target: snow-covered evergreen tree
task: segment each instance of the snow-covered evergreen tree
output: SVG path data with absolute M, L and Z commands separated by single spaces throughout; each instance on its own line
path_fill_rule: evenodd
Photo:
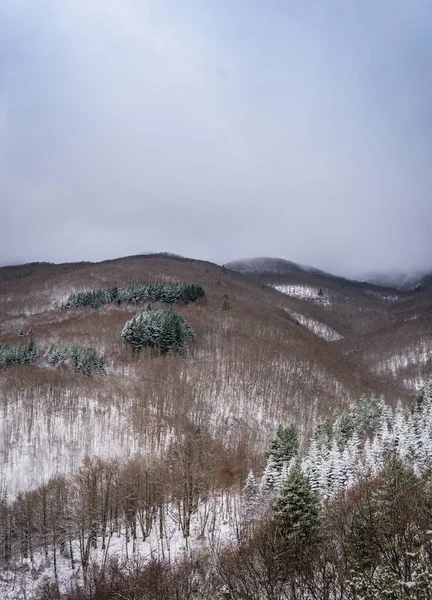
M 411 467 L 416 475 L 427 473 L 432 469 L 432 378 L 416 400 L 413 407 L 408 409 L 399 404 L 395 411 L 380 398 L 362 398 L 357 407 L 335 419 L 334 423 L 319 425 L 307 451 L 302 455 L 301 469 L 307 476 L 314 491 L 318 492 L 322 498 L 330 498 L 340 491 L 356 483 L 359 475 L 376 476 L 382 471 L 389 456 L 395 455 Z M 290 472 L 288 458 L 297 456 L 298 443 L 294 429 L 280 427 L 271 443 L 266 466 L 261 482 L 262 490 L 277 490 L 282 487 L 285 479 L 284 471 Z
M 299 444 L 296 428 L 292 425 L 285 427 L 279 426 L 276 432 L 275 437 L 271 440 L 268 455 L 266 467 L 261 482 L 261 488 L 267 490 L 280 487 L 282 481 L 284 468 L 287 470 L 293 458 L 297 456 Z
M 91 375 L 95 372 L 104 372 L 105 368 L 105 361 L 103 356 L 98 354 L 94 349 L 89 349 L 77 346 L 58 346 L 50 345 L 45 355 L 45 359 L 49 364 L 54 365 L 65 363 L 69 359 L 73 359 L 76 372 L 77 370 L 87 375 Z
M 242 500 L 242 522 L 245 527 L 248 528 L 253 525 L 254 522 L 259 520 L 265 510 L 266 506 L 261 495 L 261 489 L 252 471 L 250 471 L 247 478 L 246 483 L 243 489 Z
M 286 537 L 292 536 L 300 540 L 308 538 L 314 533 L 318 525 L 318 504 L 316 495 L 312 489 L 309 479 L 302 471 L 298 462 L 291 469 L 282 486 L 279 494 L 273 503 L 272 507 L 276 521 L 280 526 Z
M 133 318 L 126 322 L 122 331 L 122 336 L 123 340 L 132 345 L 133 349 L 138 351 L 143 348 L 148 347 L 161 354 L 173 351 L 187 352 L 188 342 L 196 338 L 196 333 L 181 315 L 172 309 L 159 309 L 137 313 Z

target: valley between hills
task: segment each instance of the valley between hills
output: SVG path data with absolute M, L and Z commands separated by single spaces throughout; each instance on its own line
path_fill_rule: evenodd
M 186 553 L 190 562 L 198 549 L 215 552 L 223 545 L 237 546 L 245 492 L 256 501 L 258 480 L 267 472 L 267 487 L 274 495 L 294 468 L 293 455 L 303 451 L 302 470 L 315 483 L 315 493 L 332 497 L 322 479 L 312 477 L 317 458 L 309 458 L 308 440 L 329 430 L 328 451 L 349 453 L 350 471 L 340 476 L 334 493 L 354 485 L 358 447 L 368 438 L 383 466 L 390 441 L 401 440 L 394 432 L 415 429 L 406 412 L 421 397 L 429 398 L 424 389 L 432 372 L 432 281 L 426 276 L 402 288 L 349 280 L 280 259 L 260 258 L 220 265 L 172 255 L 158 254 L 127 257 L 98 263 L 36 263 L 0 268 L 0 374 L 0 414 L 1 558 L 5 574 L 3 580 L 4 598 L 146 598 L 151 596 L 91 596 L 91 565 L 107 564 L 112 548 L 122 561 L 138 557 L 157 558 L 159 568 L 180 580 L 161 560 L 184 570 L 177 557 Z M 194 333 L 180 351 L 161 351 L 161 345 L 138 348 L 125 341 L 124 327 L 139 311 L 163 315 L 173 309 Z M 200 287 L 204 293 L 191 300 L 135 300 L 130 290 L 142 282 L 173 290 L 177 284 Z M 283 585 L 270 596 L 260 590 L 243 596 L 223 570 L 221 566 L 227 598 L 361 598 L 333 591 L 326 596 L 306 595 L 289 596 Z M 291 426 L 296 445 L 276 467 L 268 462 L 279 431 Z M 111 290 L 111 297 L 94 305 L 67 304 L 72 294 Z M 414 452 L 417 478 L 425 476 L 428 458 L 418 448 Z M 341 415 L 348 415 L 350 434 L 340 443 Z M 387 423 L 387 451 L 373 436 Z M 175 598 L 205 598 L 214 592 L 206 591 L 182 593 Z M 362 415 L 367 411 L 376 416 L 373 427 Z M 98 368 L 82 367 L 91 356 Z M 347 450 L 355 432 L 357 449 Z M 72 596 L 72 581 L 82 595 Z M 255 520 L 266 520 L 261 507 Z M 372 466 L 370 447 L 364 455 Z M 76 511 L 71 517 L 68 497 Z

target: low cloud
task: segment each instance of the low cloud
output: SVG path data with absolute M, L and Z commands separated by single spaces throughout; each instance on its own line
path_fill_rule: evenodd
M 313 8 L 302 2 L 227 2 L 103 0 L 47 3 L 26 0 L 1 4 L 0 11 L 0 123 L 1 262 L 97 260 L 147 251 L 169 251 L 222 263 L 245 256 L 272 255 L 349 275 L 374 271 L 431 269 L 431 149 L 432 22 L 428 2 L 329 2 Z

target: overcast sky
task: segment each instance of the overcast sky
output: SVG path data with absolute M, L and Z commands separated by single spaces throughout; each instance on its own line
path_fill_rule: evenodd
M 276 256 L 347 275 L 380 270 L 432 269 L 432 8 L 430 0 L 189 0 L 0 0 L 0 264 L 42 260 L 55 262 L 102 259 L 148 251 L 168 251 L 221 263 L 248 256 Z

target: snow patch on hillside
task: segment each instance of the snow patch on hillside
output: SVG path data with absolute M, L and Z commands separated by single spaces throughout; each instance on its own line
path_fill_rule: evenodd
M 282 293 L 295 298 L 308 300 L 312 300 L 323 306 L 330 306 L 330 301 L 328 296 L 328 292 L 318 287 L 296 284 L 290 285 L 272 285 L 273 288 Z
M 0 413 L 0 482 L 11 499 L 19 492 L 35 488 L 57 474 L 71 475 L 80 467 L 86 457 L 115 458 L 128 458 L 146 452 L 159 452 L 166 449 L 170 441 L 169 433 L 165 431 L 161 447 L 156 447 L 149 434 L 153 426 L 157 428 L 154 417 L 148 416 L 144 429 L 137 423 L 132 426 L 130 422 L 131 408 L 131 401 L 115 402 L 107 402 L 93 398 L 74 399 L 70 404 L 65 400 L 66 406 L 47 406 L 41 401 L 39 405 L 32 405 L 23 397 L 14 403 L 5 403 Z
M 404 385 L 409 389 L 411 389 L 418 392 L 419 391 L 423 388 L 427 381 L 428 380 L 424 377 L 420 375 L 415 375 L 417 376 L 408 377 L 404 378 L 403 381 Z
M 367 295 L 375 297 L 385 302 L 391 303 L 396 301 L 399 300 L 400 296 L 396 294 L 392 293 L 386 293 L 369 289 L 365 289 L 364 291 Z
M 289 311 L 289 314 L 299 323 L 307 328 L 319 337 L 327 341 L 337 341 L 344 338 L 339 333 L 327 325 L 313 318 L 308 315 L 304 315 L 293 311 Z
M 401 354 L 396 354 L 378 363 L 373 369 L 377 374 L 390 373 L 394 379 L 396 378 L 399 372 L 415 365 L 426 365 L 432 357 L 432 348 L 431 344 L 423 340 L 419 340 L 415 345 L 410 348 L 408 348 Z M 422 378 L 420 378 L 414 382 L 411 378 L 408 387 L 416 389 L 420 389 L 425 382 Z

